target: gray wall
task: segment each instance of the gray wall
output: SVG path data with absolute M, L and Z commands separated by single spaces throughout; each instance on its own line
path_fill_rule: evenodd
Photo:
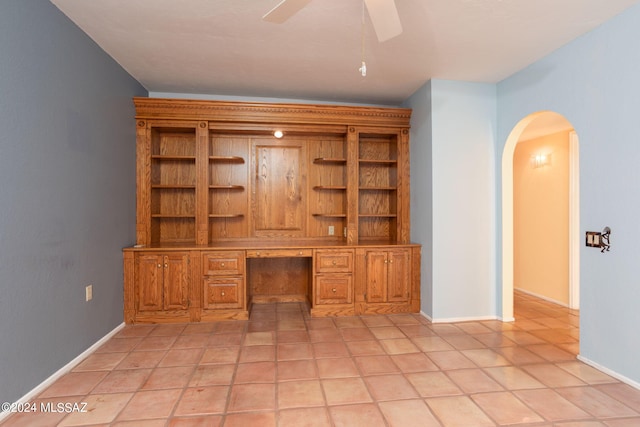
M 146 96 L 147 91 L 50 3 L 42 0 L 3 0 L 0 6 L 0 189 L 0 401 L 15 401 L 77 356 L 122 322 L 122 263 L 121 248 L 135 241 L 135 132 L 132 96 Z M 93 284 L 94 301 L 85 302 L 84 287 Z

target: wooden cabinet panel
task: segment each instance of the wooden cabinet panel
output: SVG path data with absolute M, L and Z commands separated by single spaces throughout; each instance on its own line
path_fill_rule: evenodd
M 207 277 L 204 281 L 204 300 L 203 309 L 209 309 L 234 308 L 243 308 L 245 290 L 243 277 Z
M 189 273 L 188 258 L 188 254 L 184 253 L 172 253 L 164 256 L 164 276 L 163 281 L 164 285 L 163 310 L 183 310 L 188 308 L 188 295 L 189 283 L 188 279 Z
M 137 257 L 136 264 L 136 271 L 135 280 L 138 287 L 137 300 L 137 311 L 157 311 L 163 309 L 163 259 L 162 255 L 146 254 L 142 254 Z
M 354 255 L 353 251 L 331 250 L 319 250 L 316 252 L 315 265 L 315 273 L 322 273 L 353 272 L 353 267 Z
M 315 284 L 315 304 L 321 305 L 326 304 L 351 304 L 353 301 L 352 294 L 353 296 L 353 278 L 352 274 L 327 274 L 317 276 Z
M 388 271 L 387 294 L 387 302 L 406 302 L 410 300 L 411 278 L 411 271 L 410 254 L 408 250 L 392 251 L 388 253 Z
M 221 251 L 217 252 L 207 252 L 203 253 L 203 275 L 240 275 L 244 274 L 245 268 L 245 257 L 243 251 Z
M 371 303 L 377 303 L 386 302 L 387 286 L 388 281 L 387 278 L 387 253 L 383 251 L 368 251 L 366 255 L 366 288 L 365 301 Z
M 253 144 L 253 152 L 255 179 L 253 199 L 253 223 L 255 236 L 269 237 L 304 236 L 306 232 L 306 146 L 303 141 L 289 139 L 282 141 L 263 139 L 256 139 Z

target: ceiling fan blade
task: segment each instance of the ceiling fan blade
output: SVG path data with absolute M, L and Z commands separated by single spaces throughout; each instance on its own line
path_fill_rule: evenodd
M 279 24 L 283 23 L 307 5 L 311 0 L 283 0 L 271 10 L 265 14 L 262 18 L 265 21 Z
M 394 0 L 364 0 L 373 26 L 379 42 L 383 42 L 397 36 L 403 32 L 402 27 Z

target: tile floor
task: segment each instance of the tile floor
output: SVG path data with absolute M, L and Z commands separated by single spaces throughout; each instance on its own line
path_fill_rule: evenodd
M 86 403 L 87 412 L 16 414 L 6 420 L 1 426 L 78 426 L 99 425 L 148 427 L 191 426 L 369 426 L 466 426 L 475 427 L 503 425 L 548 426 L 640 426 L 640 392 L 576 360 L 579 347 L 577 312 L 516 292 L 515 301 L 516 322 L 483 321 L 449 324 L 431 324 L 420 316 L 410 314 L 332 318 L 309 318 L 301 304 L 274 304 L 254 306 L 250 321 L 240 321 L 194 324 L 128 326 L 37 397 L 36 403 Z

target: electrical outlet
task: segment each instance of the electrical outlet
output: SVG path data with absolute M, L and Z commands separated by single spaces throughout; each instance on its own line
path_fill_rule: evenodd
M 92 285 L 87 285 L 85 289 L 85 298 L 87 302 L 91 300 L 92 300 Z
M 333 225 L 329 226 L 328 227 L 328 235 L 333 236 L 335 234 L 335 230 Z

